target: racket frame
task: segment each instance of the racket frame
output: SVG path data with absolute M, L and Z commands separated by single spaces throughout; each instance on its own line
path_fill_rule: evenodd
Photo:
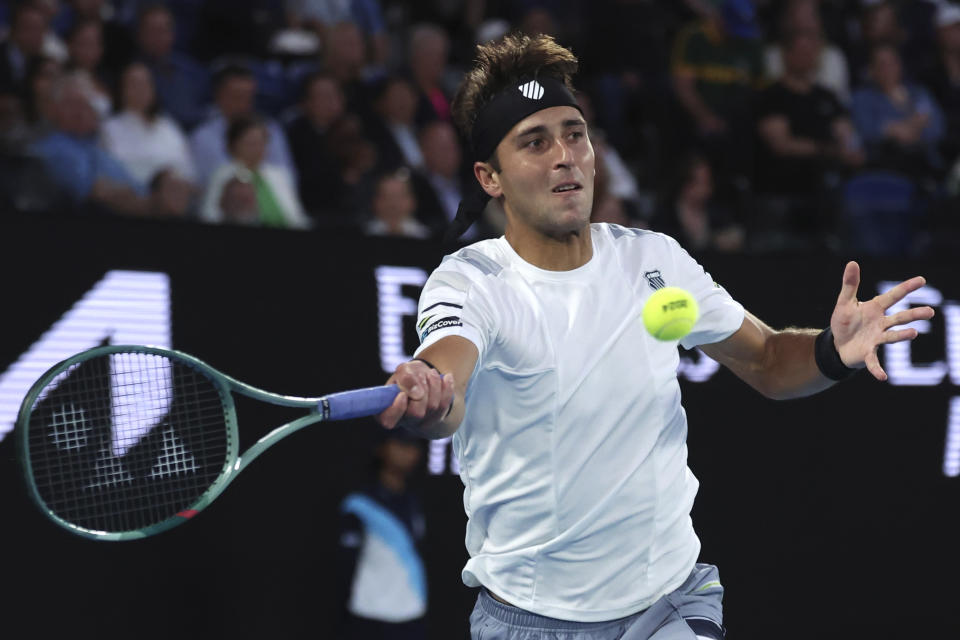
M 139 539 L 155 535 L 185 522 L 205 508 L 219 496 L 240 472 L 263 452 L 278 441 L 303 428 L 324 420 L 327 412 L 327 397 L 305 398 L 271 393 L 242 382 L 217 370 L 194 356 L 176 350 L 144 345 L 107 345 L 90 349 L 74 355 L 53 366 L 32 385 L 22 402 L 16 425 L 16 449 L 30 497 L 43 514 L 57 524 L 75 534 L 90 539 L 104 541 L 118 541 Z M 119 532 L 100 531 L 79 526 L 62 518 L 46 505 L 34 482 L 29 452 L 28 426 L 32 411 L 41 393 L 53 379 L 76 364 L 99 357 L 119 353 L 135 353 L 162 356 L 190 366 L 212 382 L 219 394 L 223 406 L 224 420 L 229 434 L 225 463 L 218 476 L 193 504 L 177 514 L 157 523 L 138 529 Z M 256 400 L 280 406 L 307 409 L 308 414 L 273 429 L 242 453 L 238 453 L 239 445 L 237 414 L 232 393 L 239 393 Z

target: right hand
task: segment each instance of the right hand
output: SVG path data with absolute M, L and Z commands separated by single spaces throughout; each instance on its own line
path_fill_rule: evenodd
M 452 373 L 441 374 L 417 359 L 400 364 L 385 384 L 397 384 L 401 391 L 394 400 L 393 404 L 377 416 L 378 422 L 387 429 L 392 429 L 401 424 L 416 431 L 428 433 L 447 416 L 454 399 L 455 382 Z

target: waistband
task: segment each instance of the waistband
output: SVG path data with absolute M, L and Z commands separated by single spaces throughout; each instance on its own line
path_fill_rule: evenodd
M 486 588 L 481 587 L 478 604 L 481 610 L 487 615 L 506 625 L 518 626 L 527 629 L 538 629 L 556 631 L 580 631 L 591 630 L 598 631 L 621 625 L 627 620 L 642 614 L 642 611 L 623 618 L 608 621 L 596 622 L 580 622 L 556 619 L 527 611 L 501 602 L 492 597 Z

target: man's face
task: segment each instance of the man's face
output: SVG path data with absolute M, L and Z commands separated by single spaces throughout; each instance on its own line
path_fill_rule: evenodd
M 400 224 L 405 220 L 411 217 L 416 209 L 416 201 L 408 181 L 394 177 L 390 177 L 381 181 L 376 193 L 373 204 L 373 210 L 375 217 L 383 221 L 392 227 Z
M 875 83 L 883 90 L 889 90 L 895 88 L 901 83 L 902 77 L 902 69 L 899 56 L 895 50 L 888 47 L 883 47 L 875 51 L 871 64 L 871 76 Z
M 142 18 L 139 33 L 139 43 L 142 50 L 149 58 L 164 58 L 171 52 L 175 37 L 173 20 L 170 14 L 162 10 L 153 10 Z
M 97 113 L 92 107 L 88 98 L 80 87 L 69 87 L 61 95 L 55 107 L 55 123 L 60 130 L 68 134 L 80 137 L 85 137 L 95 134 L 99 125 Z
M 785 51 L 784 63 L 791 73 L 802 76 L 811 76 L 815 73 L 819 59 L 821 44 L 819 37 L 813 32 L 804 32 L 804 33 L 796 35 Z
M 595 172 L 594 150 L 587 133 L 587 126 L 579 110 L 568 106 L 557 106 L 541 110 L 517 123 L 499 144 L 496 152 L 501 171 L 492 171 L 487 180 L 480 177 L 479 165 L 491 166 L 485 163 L 476 163 L 475 170 L 487 193 L 496 198 L 502 197 L 509 223 L 529 226 L 545 236 L 558 238 L 583 229 L 590 221 Z
M 432 172 L 448 178 L 455 177 L 460 166 L 461 158 L 460 146 L 453 126 L 445 122 L 439 121 L 428 126 L 421 134 L 420 144 L 426 167 Z
M 304 105 L 304 109 L 314 123 L 323 127 L 328 127 L 343 115 L 345 108 L 345 101 L 340 87 L 333 79 L 323 78 L 314 81 L 308 91 Z
M 244 76 L 235 76 L 225 80 L 217 91 L 216 102 L 225 119 L 230 120 L 250 114 L 253 110 L 256 88 L 256 84 L 253 78 Z
M 44 36 L 47 29 L 47 20 L 44 14 L 37 10 L 29 9 L 20 13 L 11 33 L 11 38 L 18 48 L 25 54 L 29 56 L 39 55 L 42 51 Z

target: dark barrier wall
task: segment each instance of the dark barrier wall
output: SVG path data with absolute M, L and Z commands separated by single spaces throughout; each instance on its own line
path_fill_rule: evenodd
M 960 638 L 956 606 L 960 544 L 960 477 L 952 477 L 950 451 L 960 448 L 960 288 L 958 261 L 925 264 L 863 260 L 862 298 L 875 294 L 879 283 L 923 273 L 938 314 L 912 348 L 880 354 L 895 384 L 877 382 L 865 374 L 811 399 L 777 403 L 763 399 L 725 370 L 713 372 L 709 362 L 689 353 L 681 378 L 690 425 L 690 466 L 703 483 L 693 516 L 703 543 L 702 560 L 718 564 L 727 592 L 725 600 L 729 638 Z M 26 500 L 9 433 L 0 444 L 4 637 L 16 637 L 16 628 L 33 637 L 325 638 L 334 607 L 337 507 L 344 494 L 365 478 L 377 427 L 369 420 L 310 427 L 282 442 L 254 462 L 215 503 L 192 522 L 146 541 L 101 544 L 72 536 L 45 520 Z M 0 265 L 4 331 L 0 346 L 0 372 L 20 360 L 53 324 L 111 270 L 168 273 L 173 345 L 246 382 L 273 392 L 310 396 L 384 381 L 381 358 L 390 355 L 389 326 L 399 318 L 408 354 L 414 347 L 411 316 L 402 317 L 404 298 L 417 299 L 416 285 L 396 285 L 378 266 L 433 268 L 442 256 L 441 247 L 410 241 L 119 220 L 9 217 L 0 225 Z M 748 257 L 703 257 L 708 271 L 748 308 L 772 325 L 826 326 L 839 288 L 844 260 L 830 256 Z M 427 561 L 432 638 L 465 638 L 474 593 L 461 584 L 464 527 L 460 482 L 441 458 L 441 476 L 423 470 L 417 480 L 428 514 Z M 292 413 L 250 402 L 239 405 L 242 449 Z

